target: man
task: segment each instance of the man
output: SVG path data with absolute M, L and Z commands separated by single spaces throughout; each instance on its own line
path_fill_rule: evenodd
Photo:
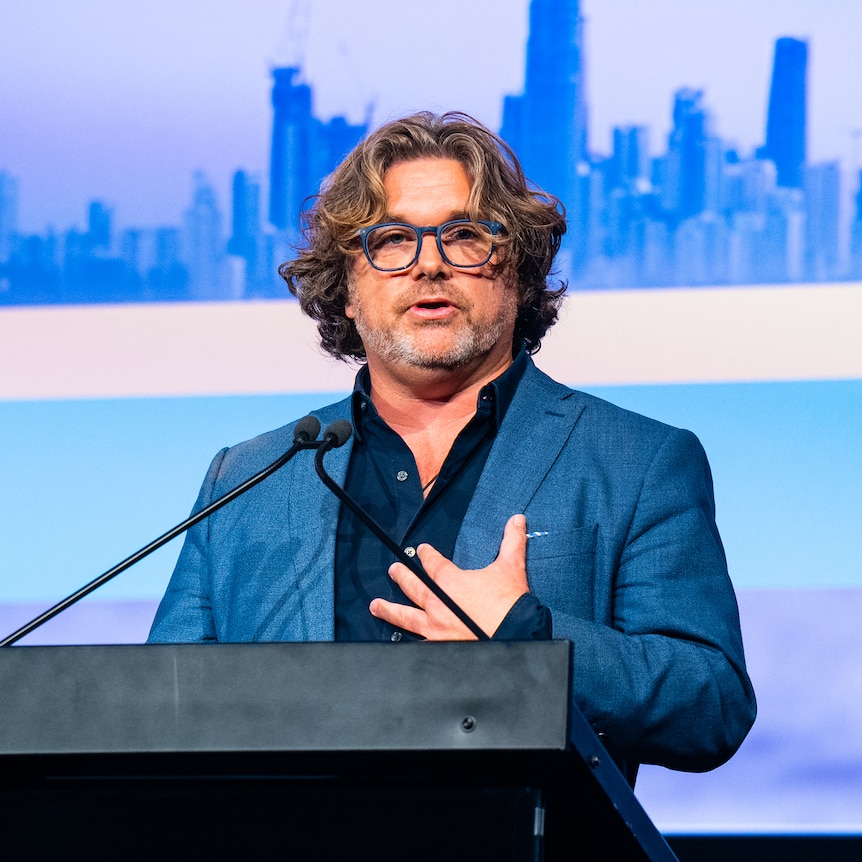
M 556 198 L 529 187 L 514 155 L 494 134 L 466 116 L 420 114 L 384 125 L 358 146 L 326 182 L 308 217 L 305 248 L 280 271 L 305 312 L 317 320 L 323 347 L 335 356 L 365 360 L 352 397 L 317 412 L 322 424 L 348 417 L 356 429 L 350 444 L 326 456 L 330 471 L 488 634 L 502 638 L 569 638 L 575 643 L 574 700 L 632 777 L 639 761 L 692 770 L 712 769 L 733 754 L 754 720 L 754 697 L 744 666 L 737 610 L 715 521 L 710 471 L 696 437 L 557 384 L 536 369 L 529 357 L 555 319 L 564 288 L 549 289 L 547 279 L 565 227 Z M 152 641 L 342 640 L 462 639 L 472 636 L 462 623 L 361 525 L 315 478 L 310 458 L 296 457 L 288 466 L 190 531 L 151 634 Z M 196 504 L 200 508 L 276 458 L 294 439 L 291 425 L 218 453 Z

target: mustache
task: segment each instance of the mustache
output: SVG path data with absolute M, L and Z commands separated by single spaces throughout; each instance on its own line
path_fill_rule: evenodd
M 420 287 L 405 290 L 395 299 L 395 308 L 398 313 L 404 313 L 415 305 L 425 302 L 445 302 L 463 311 L 467 311 L 473 306 L 467 293 L 450 287 L 442 288 L 438 286 L 434 288 Z

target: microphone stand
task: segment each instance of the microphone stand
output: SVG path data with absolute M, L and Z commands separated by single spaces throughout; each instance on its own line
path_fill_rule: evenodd
M 313 416 L 307 416 L 297 423 L 293 444 L 283 455 L 262 470 L 165 533 L 47 610 L 2 640 L 0 648 L 11 645 L 127 569 L 262 481 L 282 467 L 300 451 L 319 447 L 323 444 L 315 439 L 321 426 Z
M 324 438 L 315 455 L 315 469 L 324 485 L 355 515 L 359 518 L 399 561 L 403 563 L 480 641 L 487 641 L 491 639 L 463 609 L 427 574 L 415 558 L 408 557 L 401 547 L 386 533 L 380 525 L 357 504 L 328 474 L 323 465 L 323 458 L 327 451 L 339 447 L 345 443 L 352 433 L 352 428 L 346 420 L 336 420 L 324 431 Z

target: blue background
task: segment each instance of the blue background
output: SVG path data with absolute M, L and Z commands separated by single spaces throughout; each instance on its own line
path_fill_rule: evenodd
M 8 197 L 0 201 L 0 265 L 21 238 L 62 242 L 70 230 L 93 240 L 105 215 L 113 238 L 95 257 L 115 254 L 123 230 L 181 229 L 194 198 L 193 171 L 203 170 L 224 242 L 230 234 L 231 178 L 238 168 L 262 179 L 269 169 L 271 67 L 299 64 L 313 90 L 315 116 L 327 121 L 338 114 L 359 125 L 420 108 L 463 109 L 499 129 L 504 95 L 523 93 L 529 3 L 443 0 L 433 8 L 404 6 L 393 19 L 388 2 L 168 2 L 121 4 L 104 0 L 7 0 L 0 9 L 0 198 L 15 184 L 17 202 L 10 228 Z M 749 663 L 761 706 L 758 722 L 736 759 L 709 775 L 684 775 L 646 768 L 637 793 L 661 828 L 681 830 L 862 830 L 862 640 L 857 633 L 862 611 L 862 380 L 595 388 L 596 395 L 698 433 L 713 464 L 719 521 L 739 599 Z M 306 395 L 0 402 L 0 627 L 9 631 L 185 517 L 211 456 L 220 448 L 282 424 L 335 397 Z M 702 90 L 717 133 L 747 158 L 763 143 L 774 40 L 784 35 L 809 40 L 809 161 L 840 165 L 843 278 L 853 276 L 851 238 L 862 106 L 862 58 L 858 46 L 862 9 L 841 0 L 705 0 L 696 4 L 682 0 L 584 0 L 588 148 L 598 159 L 611 155 L 613 126 L 645 125 L 654 158 L 667 151 L 674 91 L 686 86 Z M 175 543 L 30 637 L 29 643 L 142 641 L 179 549 Z M 0 267 L 0 302 L 8 302 L 10 282 Z

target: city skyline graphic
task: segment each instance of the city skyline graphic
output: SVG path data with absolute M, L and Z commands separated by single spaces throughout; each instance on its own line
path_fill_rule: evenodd
M 862 276 L 862 195 L 848 208 L 849 190 L 839 160 L 808 161 L 809 59 L 817 46 L 804 39 L 784 35 L 762 50 L 774 53 L 760 146 L 748 153 L 716 134 L 717 120 L 705 89 L 682 86 L 669 95 L 670 133 L 657 143 L 655 129 L 645 124 L 613 126 L 609 154 L 590 146 L 590 105 L 585 84 L 590 72 L 589 24 L 578 1 L 531 0 L 523 90 L 503 97 L 499 132 L 521 158 L 528 177 L 564 202 L 570 229 L 558 262 L 559 275 L 574 289 L 597 289 L 854 280 Z M 299 240 L 301 210 L 324 177 L 373 124 L 370 108 L 363 123 L 339 114 L 326 119 L 316 110 L 315 87 L 307 82 L 298 51 L 290 64 L 271 69 L 271 132 L 268 174 L 238 168 L 232 175 L 230 201 L 220 200 L 213 177 L 195 171 L 189 200 L 177 223 L 141 228 L 118 228 L 123 206 L 95 199 L 86 204 L 86 227 L 28 233 L 18 230 L 19 179 L 0 162 L 0 305 L 286 298 L 287 292 L 276 271 Z

